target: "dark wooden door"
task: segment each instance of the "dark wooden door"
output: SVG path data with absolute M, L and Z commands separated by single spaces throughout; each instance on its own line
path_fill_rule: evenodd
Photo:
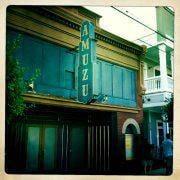
M 87 160 L 88 156 L 87 149 L 87 130 L 85 125 L 77 123 L 78 124 L 72 124 L 70 127 L 69 145 L 69 166 L 70 170 L 77 171 L 82 171 L 87 170 Z
M 93 124 L 89 125 L 88 132 L 88 163 L 89 169 L 94 170 L 92 171 L 97 171 L 101 172 L 109 170 L 110 158 L 110 127 L 109 125 L 105 123 L 104 124 L 98 123 L 100 124 Z

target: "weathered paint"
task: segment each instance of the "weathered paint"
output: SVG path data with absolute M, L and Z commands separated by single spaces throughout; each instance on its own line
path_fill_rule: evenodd
M 122 104 L 126 106 L 135 107 L 136 105 L 136 91 L 137 93 L 136 84 L 137 75 L 136 71 L 119 66 L 97 59 L 97 61 L 94 65 L 94 75 L 95 73 L 94 80 L 94 85 L 95 83 L 94 90 L 94 94 L 99 95 L 97 94 L 102 94 L 106 96 L 107 96 L 107 100 L 102 103 L 113 104 L 119 105 Z
M 20 62 L 20 64 L 26 68 L 25 79 L 29 79 L 32 76 L 36 69 L 40 69 L 41 74 L 36 80 L 34 85 L 36 93 L 41 93 L 47 95 L 47 94 L 62 97 L 64 98 L 77 100 L 78 95 L 77 90 L 78 64 L 78 57 L 77 52 L 64 47 L 59 46 L 24 34 L 23 39 L 22 46 L 17 50 L 16 55 Z M 94 90 L 94 94 L 97 95 L 102 94 L 107 96 L 107 100 L 103 102 L 103 104 L 109 104 L 121 106 L 132 107 L 137 107 L 137 102 L 136 98 L 137 90 L 136 85 L 137 73 L 135 70 L 127 68 L 112 64 L 100 59 L 96 59 L 98 60 L 93 64 L 94 72 Z M 11 40 L 16 37 L 18 33 L 12 31 L 8 31 L 8 36 Z M 102 101 L 98 102 L 102 103 Z

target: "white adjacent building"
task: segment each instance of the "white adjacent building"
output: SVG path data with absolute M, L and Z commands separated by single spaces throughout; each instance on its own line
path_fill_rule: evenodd
M 144 121 L 143 125 L 145 138 L 147 138 L 149 143 L 155 145 L 158 151 L 160 144 L 166 137 L 167 132 L 168 134 L 169 132 L 172 138 L 173 126 L 172 120 L 168 119 L 165 110 L 164 112 L 164 107 L 170 100 L 172 96 L 173 92 L 173 72 L 174 50 L 173 46 L 174 36 L 174 12 L 170 8 L 164 7 L 156 7 L 156 13 L 157 31 L 164 35 L 166 38 L 156 33 L 152 34 L 149 36 L 138 40 L 147 45 L 147 52 L 146 57 L 144 63 L 144 85 L 146 90 L 143 99 L 144 117 Z M 148 39 L 150 39 L 151 43 L 148 43 Z M 152 41 L 154 41 L 153 46 Z

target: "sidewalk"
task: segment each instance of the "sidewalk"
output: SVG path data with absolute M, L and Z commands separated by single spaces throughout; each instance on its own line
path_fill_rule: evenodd
M 165 175 L 165 168 L 160 168 L 158 169 L 154 169 L 148 172 L 147 171 L 147 175 Z

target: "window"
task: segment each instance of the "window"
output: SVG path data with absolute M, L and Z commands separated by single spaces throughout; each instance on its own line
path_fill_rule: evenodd
M 160 71 L 156 69 L 155 70 L 155 76 L 160 76 Z
M 136 105 L 136 71 L 123 67 L 119 66 L 100 60 L 99 59 L 95 65 L 94 75 L 95 82 L 94 80 L 95 92 L 97 94 L 102 94 L 108 96 L 108 100 L 104 103 L 119 105 L 122 105 L 135 107 Z
M 38 171 L 41 169 L 45 171 L 51 171 L 55 169 L 56 165 L 56 146 L 57 128 L 56 126 L 36 125 L 28 125 L 27 128 L 27 152 L 26 169 L 29 171 Z
M 65 88 L 70 89 L 74 89 L 75 87 L 75 73 L 67 70 L 65 72 Z
M 23 33 L 23 38 L 21 46 L 14 55 L 19 59 L 20 63 L 25 69 L 25 81 L 31 78 L 35 72 L 36 68 L 40 70 L 40 76 L 34 81 L 35 87 L 35 91 L 39 93 L 48 94 L 59 96 L 62 96 L 66 98 L 76 98 L 75 81 L 75 77 L 76 71 L 75 69 L 77 65 L 76 52 L 69 51 L 69 49 L 60 46 L 31 36 Z M 19 33 L 8 29 L 8 39 L 11 41 L 17 37 Z
M 134 143 L 133 138 L 133 134 L 125 134 L 125 146 L 126 156 L 126 160 L 130 160 L 134 159 L 134 152 L 133 145 Z

